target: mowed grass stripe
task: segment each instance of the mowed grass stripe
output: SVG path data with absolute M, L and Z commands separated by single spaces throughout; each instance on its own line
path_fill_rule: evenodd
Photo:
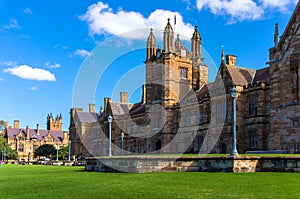
M 248 173 L 244 174 L 222 173 L 208 173 L 204 172 L 188 173 L 147 173 L 143 174 L 115 173 L 85 172 L 83 167 L 61 167 L 49 166 L 27 165 L 4 165 L 0 170 L 0 198 L 102 198 L 186 198 L 298 198 L 300 194 L 299 186 L 300 180 L 300 173 Z

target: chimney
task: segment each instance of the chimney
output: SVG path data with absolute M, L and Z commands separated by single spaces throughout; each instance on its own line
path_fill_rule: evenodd
M 17 128 L 18 130 L 19 126 L 19 120 L 14 120 L 14 128 Z
M 142 87 L 142 102 L 143 104 L 146 103 L 146 84 L 143 84 Z
M 120 102 L 123 103 L 128 103 L 128 93 L 126 92 L 120 92 Z
M 100 106 L 100 113 L 104 112 L 103 111 L 103 106 Z
M 90 103 L 89 106 L 89 112 L 95 112 L 95 104 Z
M 36 131 L 37 135 L 40 135 L 40 131 L 39 124 L 36 124 Z
M 6 129 L 8 128 L 8 122 L 4 122 L 6 123 L 4 124 Z
M 30 137 L 29 132 L 29 128 L 27 124 L 26 129 L 26 139 L 29 139 Z
M 110 98 L 106 97 L 104 99 L 104 111 L 107 112 L 108 110 L 108 106 L 110 102 Z
M 226 55 L 226 64 L 229 65 L 236 66 L 236 56 L 234 55 Z

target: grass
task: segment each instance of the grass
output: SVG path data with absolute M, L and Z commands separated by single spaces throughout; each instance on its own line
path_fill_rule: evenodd
M 154 173 L 138 174 L 116 173 L 84 172 L 83 167 L 67 167 L 32 165 L 4 165 L 0 170 L 0 198 L 102 198 L 120 198 L 124 199 L 129 198 L 171 198 L 175 199 L 180 198 L 236 198 L 299 198 L 300 190 L 299 191 L 300 173 L 248 173 L 244 174 L 224 173 Z
M 131 156 L 143 157 L 143 156 L 147 157 L 148 156 L 156 156 L 177 157 L 219 157 L 230 156 L 230 154 L 140 154 L 136 155 L 126 155 L 130 157 Z M 251 156 L 268 157 L 288 157 L 300 157 L 300 154 L 240 154 L 240 156 Z M 112 157 L 108 156 L 106 157 L 110 158 Z

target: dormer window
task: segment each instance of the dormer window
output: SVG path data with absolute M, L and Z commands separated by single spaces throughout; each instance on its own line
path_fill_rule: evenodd
M 180 70 L 180 78 L 185 79 L 187 78 L 187 68 L 185 68 L 181 67 Z

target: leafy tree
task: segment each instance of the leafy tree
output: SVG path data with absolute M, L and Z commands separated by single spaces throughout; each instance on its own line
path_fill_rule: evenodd
M 16 160 L 18 159 L 18 153 L 15 149 L 11 149 L 9 146 L 7 149 L 7 154 L 6 152 L 7 156 L 7 159 L 11 159 Z
M 18 154 L 16 150 L 10 148 L 8 144 L 6 139 L 4 137 L 0 136 L 0 152 L 2 153 L 3 150 L 6 149 L 6 159 L 18 159 Z
M 56 151 L 54 146 L 49 144 L 45 144 L 40 146 L 35 150 L 34 155 L 36 157 L 44 156 L 48 158 L 53 157 L 51 156 L 55 155 Z
M 68 155 L 68 146 L 64 147 L 63 147 L 58 150 L 58 158 L 59 160 L 63 160 L 67 159 Z M 55 153 L 55 157 L 56 159 L 56 155 Z
M 5 127 L 5 123 L 2 119 L 0 122 L 0 136 L 4 137 L 6 131 Z

